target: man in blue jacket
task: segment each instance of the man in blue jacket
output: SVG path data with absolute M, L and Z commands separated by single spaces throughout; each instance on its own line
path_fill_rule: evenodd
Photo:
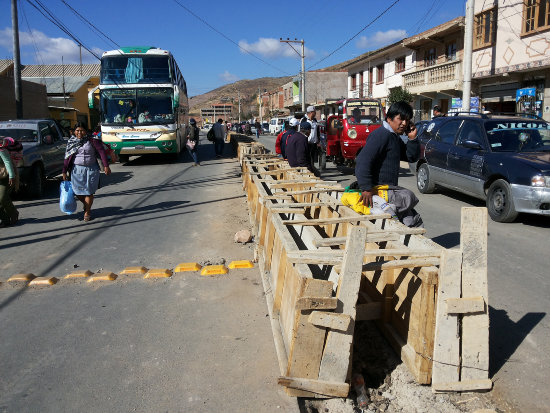
M 419 201 L 412 191 L 398 186 L 398 180 L 400 161 L 416 162 L 420 155 L 420 145 L 417 138 L 417 130 L 411 120 L 413 116 L 413 108 L 406 102 L 401 101 L 391 105 L 382 126 L 371 133 L 367 139 L 365 145 L 357 157 L 355 172 L 359 188 L 361 192 L 361 200 L 365 206 L 372 206 L 372 198 L 380 189 L 388 191 L 388 202 L 396 206 L 398 218 L 401 222 L 410 227 L 419 227 L 423 226 L 421 217 L 413 208 Z M 399 136 L 404 134 L 408 139 L 406 143 Z
M 288 162 L 291 167 L 305 166 L 310 170 L 312 170 L 311 165 L 311 159 L 309 155 L 308 137 L 311 132 L 311 125 L 307 122 L 302 122 L 300 125 L 300 130 L 293 133 L 289 136 L 286 145 L 285 150 Z

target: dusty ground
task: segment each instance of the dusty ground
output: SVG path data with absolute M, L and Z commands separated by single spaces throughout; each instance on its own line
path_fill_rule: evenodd
M 357 322 L 356 327 L 356 332 L 354 336 L 354 349 L 353 372 L 363 374 L 370 401 L 365 413 L 383 412 L 394 413 L 410 413 L 414 412 L 433 413 L 445 413 L 474 412 L 479 409 L 493 409 L 498 412 L 489 398 L 487 394 L 477 393 L 451 394 L 433 394 L 430 386 L 424 386 L 416 384 L 412 376 L 381 334 L 373 322 Z M 343 413 L 362 412 L 355 403 L 356 396 L 353 390 L 347 399 L 303 399 L 298 402 L 303 413 Z

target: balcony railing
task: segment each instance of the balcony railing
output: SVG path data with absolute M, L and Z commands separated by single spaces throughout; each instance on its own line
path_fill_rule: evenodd
M 425 91 L 425 92 L 442 90 L 445 89 L 453 89 L 462 88 L 462 61 L 453 61 L 446 63 L 418 70 L 414 72 L 403 75 L 403 84 L 406 89 L 413 93 L 420 91 Z

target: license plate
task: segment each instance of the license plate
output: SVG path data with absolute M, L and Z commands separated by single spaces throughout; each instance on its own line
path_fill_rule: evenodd
M 136 144 L 135 149 L 140 149 L 138 150 L 145 149 L 145 146 L 143 145 L 137 145 Z

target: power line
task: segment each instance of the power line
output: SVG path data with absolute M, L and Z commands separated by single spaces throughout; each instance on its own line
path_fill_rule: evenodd
M 19 0 L 20 8 L 21 10 L 31 37 L 35 54 L 37 62 L 40 60 L 44 66 L 44 62 L 38 50 L 38 48 L 35 40 L 34 35 L 30 27 L 26 14 L 25 10 L 23 6 L 23 1 Z M 42 77 L 44 78 L 44 73 Z
M 279 68 L 264 60 L 250 51 L 246 49 L 241 46 L 236 42 L 220 31 L 211 25 L 187 7 L 182 4 L 178 0 L 174 0 L 175 4 L 176 3 L 194 17 L 199 20 L 204 24 L 230 42 L 237 46 L 239 49 L 255 58 L 265 64 L 288 76 L 290 75 L 283 70 Z
M 87 19 L 71 6 L 64 0 L 61 0 L 63 4 L 67 7 L 78 17 L 85 23 L 94 31 L 99 35 L 105 38 L 106 39 L 111 43 L 116 46 L 120 48 L 120 45 L 115 41 L 108 36 Z
M 354 35 L 333 51 L 326 56 L 315 63 L 311 65 L 307 68 L 308 70 L 317 65 L 328 58 L 341 49 L 349 43 L 355 38 L 379 19 L 401 0 L 395 0 L 392 4 L 383 11 L 377 16 L 369 23 L 360 30 Z

